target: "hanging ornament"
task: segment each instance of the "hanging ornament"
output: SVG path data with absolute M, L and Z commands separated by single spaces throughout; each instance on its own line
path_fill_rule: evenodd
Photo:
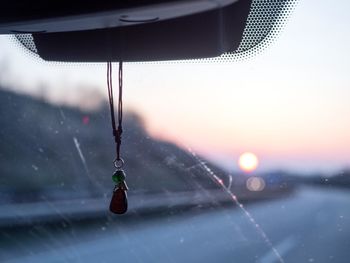
M 110 107 L 111 119 L 113 134 L 115 140 L 116 146 L 116 157 L 114 161 L 114 165 L 116 168 L 116 170 L 112 176 L 112 180 L 114 181 L 115 185 L 112 198 L 110 204 L 110 212 L 117 214 L 122 214 L 126 213 L 128 206 L 127 195 L 126 191 L 129 190 L 125 181 L 126 175 L 123 169 L 124 162 L 120 154 L 120 149 L 123 129 L 122 128 L 123 107 L 122 102 L 123 71 L 122 62 L 119 62 L 119 87 L 118 110 L 118 127 L 116 123 L 114 111 L 113 90 L 112 79 L 112 63 L 107 61 L 107 82 L 109 102 Z

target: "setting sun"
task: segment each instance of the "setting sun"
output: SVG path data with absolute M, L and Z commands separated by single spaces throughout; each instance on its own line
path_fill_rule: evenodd
M 248 152 L 247 152 L 240 155 L 238 163 L 240 168 L 244 171 L 247 172 L 251 172 L 255 170 L 257 168 L 258 164 L 258 159 L 256 155 L 252 153 Z

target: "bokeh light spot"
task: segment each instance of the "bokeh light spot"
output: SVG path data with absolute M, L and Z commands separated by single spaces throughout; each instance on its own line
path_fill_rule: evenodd
M 264 179 L 260 177 L 249 177 L 246 182 L 246 186 L 248 189 L 248 190 L 256 192 L 257 191 L 262 191 L 265 187 L 266 184 L 265 183 Z

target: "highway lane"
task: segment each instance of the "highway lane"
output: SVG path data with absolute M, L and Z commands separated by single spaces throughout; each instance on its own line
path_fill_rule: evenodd
M 24 235 L 15 235 L 1 230 L 2 240 L 0 251 L 1 262 L 112 262 L 260 262 L 264 263 L 273 262 L 279 262 L 278 258 L 256 227 L 247 217 L 243 211 L 233 205 L 220 208 L 204 209 L 178 214 L 169 213 L 161 216 L 145 217 L 141 215 L 135 215 L 136 219 L 104 220 L 92 223 L 67 223 L 65 229 L 39 225 L 34 227 Z M 346 190 L 323 188 L 302 188 L 291 197 L 282 199 L 251 204 L 246 207 L 285 262 L 350 262 L 350 191 Z

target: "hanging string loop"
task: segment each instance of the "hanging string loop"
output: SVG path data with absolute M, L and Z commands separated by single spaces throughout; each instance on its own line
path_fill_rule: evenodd
M 116 158 L 114 162 L 115 167 L 119 169 L 123 166 L 124 162 L 120 155 L 120 151 L 123 129 L 122 125 L 123 113 L 123 103 L 122 99 L 123 83 L 123 63 L 119 61 L 119 73 L 118 71 L 119 86 L 118 109 L 117 107 L 118 113 L 118 127 L 116 124 L 114 109 L 113 91 L 112 74 L 112 62 L 107 62 L 107 82 L 109 102 L 111 117 L 111 121 L 114 139 L 116 144 Z

